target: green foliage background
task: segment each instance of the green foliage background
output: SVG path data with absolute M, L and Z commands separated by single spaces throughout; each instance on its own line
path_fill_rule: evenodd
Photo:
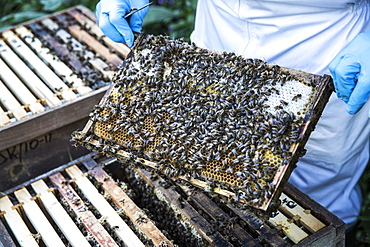
M 189 37 L 194 25 L 194 19 L 196 4 L 196 0 L 155 0 L 144 20 L 143 32 L 157 35 L 160 34 L 167 35 L 173 38 L 184 38 L 189 42 Z M 22 0 L 0 0 L 0 30 L 8 27 L 14 25 L 65 9 L 80 4 L 85 6 L 94 11 L 97 0 L 30 0 L 26 1 Z M 364 200 L 359 223 L 356 229 L 356 238 L 360 247 L 370 246 L 370 166 L 368 166 L 361 179 L 360 183 L 363 190 Z
M 147 15 L 145 18 L 143 28 L 143 32 L 153 34 L 162 34 L 167 35 L 173 38 L 184 38 L 189 41 L 189 37 L 194 25 L 194 19 L 196 3 L 196 0 L 188 0 L 174 1 L 158 0 L 151 6 Z M 0 30 L 8 27 L 14 25 L 65 9 L 80 4 L 86 6 L 94 12 L 97 0 L 30 0 L 26 1 L 20 0 L 0 0 Z

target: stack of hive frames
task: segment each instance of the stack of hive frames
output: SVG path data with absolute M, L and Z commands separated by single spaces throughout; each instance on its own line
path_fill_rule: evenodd
M 0 127 L 28 116 L 33 115 L 75 99 L 103 86 L 108 85 L 117 67 L 122 64 L 123 59 L 129 51 L 125 45 L 115 43 L 104 36 L 94 21 L 94 16 L 86 9 L 80 6 L 14 27 L 2 31 L 0 43 L 0 64 L 1 68 L 0 81 L 0 86 L 3 92 L 0 99 L 1 111 L 1 118 Z
M 332 91 L 331 77 L 327 76 L 323 77 L 279 67 L 257 59 L 246 59 L 233 53 L 216 53 L 190 45 L 180 40 L 170 40 L 166 37 L 143 35 L 137 42 L 126 62 L 126 66 L 115 76 L 113 85 L 91 115 L 91 119 L 83 131 L 74 133 L 74 140 L 90 149 L 105 153 L 119 158 L 128 157 L 153 168 L 156 172 L 187 180 L 204 188 L 236 199 L 258 208 L 266 210 L 274 197 L 279 197 L 279 188 L 287 179 L 296 162 L 311 131 L 319 117 Z
M 92 108 L 103 96 L 107 89 L 115 72 L 128 54 L 129 48 L 124 44 L 115 43 L 104 35 L 96 23 L 94 13 L 82 6 L 78 6 L 0 31 L 0 168 L 0 191 L 3 191 L 55 167 L 51 164 L 56 161 L 60 164 L 69 161 L 67 153 L 73 158 L 88 153 L 85 148 L 71 148 L 69 140 L 71 132 L 85 123 Z M 51 161 L 49 165 L 40 165 L 47 162 Z M 53 153 L 48 152 L 53 148 Z
M 17 246 L 13 242 L 27 246 L 51 245 L 56 246 L 62 242 L 66 246 L 87 246 L 99 244 L 103 246 L 123 246 L 123 242 L 129 246 L 275 246 L 344 246 L 344 234 L 345 226 L 343 222 L 288 183 L 280 199 L 284 201 L 274 217 L 265 222 L 248 210 L 242 211 L 238 209 L 231 203 L 225 204 L 209 193 L 200 193 L 181 185 L 175 185 L 169 180 L 154 176 L 143 170 L 124 165 L 123 170 L 115 160 L 90 154 L 60 167 L 60 168 L 18 186 L 4 196 L 0 200 L 0 241 L 5 246 Z M 111 214 L 114 209 L 117 215 Z M 138 236 L 129 235 L 133 232 Z M 125 223 L 131 228 L 126 228 Z

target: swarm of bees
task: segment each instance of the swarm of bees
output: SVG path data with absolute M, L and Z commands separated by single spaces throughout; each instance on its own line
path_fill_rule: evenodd
M 216 53 L 179 40 L 171 40 L 167 37 L 148 35 L 141 37 L 126 60 L 124 67 L 114 76 L 112 88 L 102 104 L 96 106 L 90 115 L 91 129 L 87 132 L 76 131 L 73 135 L 73 140 L 91 150 L 124 159 L 116 153 L 122 149 L 131 153 L 130 158 L 140 163 L 142 158 L 156 163 L 155 172 L 172 177 L 184 176 L 188 178 L 194 178 L 207 182 L 206 190 L 211 191 L 220 188 L 235 192 L 236 198 L 246 201 L 251 205 L 259 206 L 274 193 L 276 186 L 274 179 L 280 167 L 288 165 L 292 157 L 291 146 L 300 141 L 302 128 L 305 118 L 311 114 L 317 85 L 288 70 L 257 59 L 247 59 L 234 53 Z M 91 145 L 93 139 L 97 145 Z

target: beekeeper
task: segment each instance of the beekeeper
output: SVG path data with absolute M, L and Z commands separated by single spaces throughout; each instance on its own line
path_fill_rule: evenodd
M 370 0 L 331 0 L 327 1 L 317 0 L 306 1 L 302 0 L 216 0 L 198 0 L 195 27 L 190 39 L 199 46 L 217 51 L 229 51 L 248 57 L 263 59 L 269 63 L 320 75 L 332 73 L 337 94 L 332 95 L 317 126 L 306 145 L 307 153 L 299 161 L 289 181 L 339 217 L 345 222 L 348 229 L 354 226 L 361 207 L 362 198 L 358 181 L 369 160 L 369 147 L 370 130 L 369 117 L 370 101 L 367 101 L 370 89 Z M 149 1 L 141 0 L 101 0 L 97 6 L 98 24 L 106 35 L 116 42 L 126 42 L 130 47 L 133 43 L 133 31 L 140 32 L 143 20 L 148 8 L 139 11 L 129 19 L 129 24 L 123 17 L 130 9 L 145 5 Z

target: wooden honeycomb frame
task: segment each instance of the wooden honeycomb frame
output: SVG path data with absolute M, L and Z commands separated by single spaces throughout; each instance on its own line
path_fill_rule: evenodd
M 160 65 L 148 62 L 148 55 L 142 68 L 157 66 L 161 72 L 156 73 L 149 69 L 145 73 L 155 75 L 151 78 L 163 77 L 163 81 L 176 74 L 177 62 L 172 60 L 191 49 L 189 60 L 200 54 L 210 57 L 216 57 L 220 56 L 227 61 L 223 65 L 226 71 L 230 71 L 241 63 L 242 70 L 249 66 L 253 67 L 243 72 L 256 71 L 259 77 L 248 78 L 255 81 L 261 78 L 268 78 L 259 88 L 266 87 L 275 89 L 276 93 L 269 89 L 269 97 L 250 95 L 254 102 L 263 102 L 258 107 L 267 108 L 261 110 L 263 114 L 253 122 L 253 129 L 265 128 L 266 123 L 270 124 L 269 130 L 279 134 L 284 140 L 280 139 L 274 143 L 267 130 L 263 132 L 268 138 L 263 139 L 259 146 L 254 143 L 248 145 L 249 151 L 257 147 L 266 146 L 263 150 L 261 148 L 253 151 L 251 159 L 256 166 L 267 165 L 257 169 L 267 170 L 271 168 L 273 173 L 267 177 L 258 170 L 255 174 L 250 175 L 249 170 L 243 168 L 244 163 L 239 164 L 234 161 L 245 153 L 234 150 L 215 155 L 213 150 L 209 151 L 207 160 L 191 162 L 191 158 L 177 167 L 172 163 L 178 163 L 180 159 L 175 155 L 166 159 L 167 165 L 161 166 L 157 159 L 151 159 L 152 155 L 163 143 L 164 136 L 155 135 L 150 142 L 138 141 L 128 128 L 119 128 L 120 124 L 124 125 L 125 119 L 135 118 L 136 105 L 131 111 L 131 115 L 121 118 L 113 106 L 124 108 L 132 107 L 132 102 L 142 95 L 140 91 L 135 95 L 136 86 L 143 83 L 140 78 L 131 82 L 130 72 L 126 75 L 124 69 L 115 76 L 114 82 L 100 103 L 91 115 L 91 119 L 82 132 L 74 132 L 74 140 L 90 149 L 120 158 L 136 159 L 137 163 L 151 168 L 160 173 L 188 181 L 194 185 L 235 199 L 260 209 L 267 210 L 272 201 L 280 196 L 281 188 L 285 184 L 302 152 L 309 135 L 317 122 L 333 89 L 330 76 L 320 76 L 267 64 L 259 60 L 248 60 L 229 53 L 219 54 L 188 45 L 181 41 L 170 41 L 165 38 L 142 35 L 136 42 L 126 66 L 127 70 L 136 66 L 138 62 L 135 58 L 153 52 L 145 46 L 145 42 L 158 42 L 160 46 L 172 46 L 169 50 L 182 46 L 186 47 L 178 53 L 172 53 L 163 49 L 158 53 L 159 48 L 153 46 L 153 50 L 158 49 L 156 55 L 164 53 L 164 59 Z M 213 82 L 204 86 L 204 94 L 214 98 L 224 94 L 228 97 L 236 97 L 239 87 L 232 93 L 224 91 L 226 87 L 219 86 L 222 82 Z M 145 114 L 138 123 L 142 131 L 151 134 L 155 133 L 158 120 L 154 121 L 157 115 Z M 173 138 L 175 131 L 168 134 L 170 140 L 166 144 L 185 151 L 183 139 L 190 133 Z M 173 123 L 174 112 L 170 110 L 161 114 L 159 119 L 164 125 Z M 193 87 L 195 91 L 199 89 L 198 81 L 196 76 L 189 76 L 187 87 Z M 308 93 L 289 92 L 280 94 L 278 88 L 284 91 L 297 90 L 293 87 L 298 87 L 301 91 L 309 90 Z M 252 89 L 243 87 L 244 80 L 241 86 L 246 94 L 250 93 Z M 283 125 L 275 126 L 281 119 L 288 119 Z M 193 145 L 188 149 L 193 153 L 198 151 Z M 291 106 L 286 105 L 297 101 L 304 102 Z M 283 151 L 279 152 L 274 150 L 281 148 L 273 145 L 280 145 Z M 193 68 L 193 62 L 186 63 L 188 67 Z M 204 142 L 197 146 L 199 150 L 202 145 L 208 145 Z M 268 115 L 272 120 L 262 118 Z M 143 86 L 144 90 L 151 91 L 147 87 Z M 126 79 L 130 81 L 126 83 L 121 81 Z M 230 165 L 233 161 L 237 166 Z M 234 142 L 242 141 L 236 138 Z M 223 160 L 228 160 L 225 166 Z M 248 194 L 244 198 L 245 190 Z M 238 75 L 243 73 L 233 72 Z M 226 73 L 222 75 L 227 78 Z M 243 141 L 248 143 L 249 139 Z M 243 190 L 238 189 L 243 186 Z M 198 167 L 194 168 L 196 163 Z

